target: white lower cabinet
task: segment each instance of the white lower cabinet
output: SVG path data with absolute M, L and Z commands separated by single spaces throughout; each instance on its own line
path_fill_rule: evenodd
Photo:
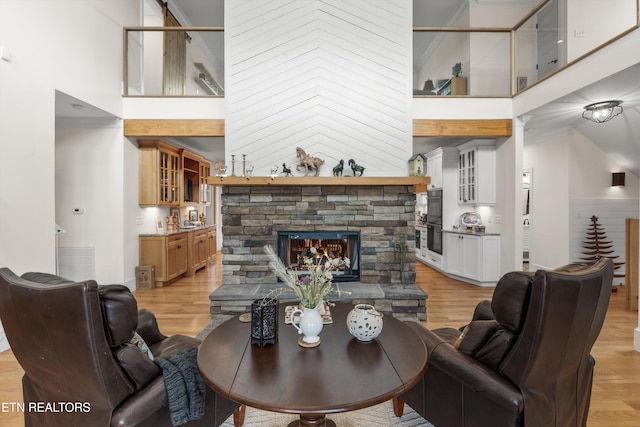
M 444 271 L 448 274 L 454 275 L 479 285 L 493 285 L 498 281 L 500 272 L 500 235 L 484 235 L 450 232 L 444 232 L 443 249 Z

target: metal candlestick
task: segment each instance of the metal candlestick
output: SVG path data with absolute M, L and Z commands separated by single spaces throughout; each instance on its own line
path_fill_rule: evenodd
M 231 156 L 232 160 L 232 171 L 231 176 L 235 176 L 235 155 L 232 154 Z
M 243 171 L 242 176 L 246 176 L 246 154 L 242 154 L 243 160 L 243 164 L 242 169 Z

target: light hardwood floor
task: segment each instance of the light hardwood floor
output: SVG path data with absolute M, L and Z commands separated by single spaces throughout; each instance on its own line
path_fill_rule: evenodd
M 590 413 L 588 427 L 640 427 L 640 353 L 633 352 L 633 332 L 638 323 L 638 313 L 625 310 L 625 292 L 613 292 L 604 327 L 592 352 L 596 360 L 595 374 Z M 195 336 L 209 321 L 209 295 L 221 282 L 220 255 L 213 263 L 192 277 L 182 279 L 168 287 L 135 292 L 139 308 L 148 308 L 156 314 L 162 331 L 166 334 L 180 333 Z M 444 326 L 460 326 L 469 321 L 474 307 L 481 300 L 491 298 L 492 289 L 481 288 L 452 280 L 417 262 L 417 281 L 428 294 L 428 321 L 423 322 L 429 329 Z M 24 426 L 21 412 L 11 411 L 10 402 L 22 402 L 21 385 L 22 371 L 10 350 L 0 354 L 0 427 Z

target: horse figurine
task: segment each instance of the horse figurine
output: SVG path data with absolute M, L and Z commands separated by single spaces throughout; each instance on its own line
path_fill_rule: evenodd
M 319 158 L 307 155 L 305 151 L 302 148 L 298 147 L 296 149 L 296 154 L 300 161 L 298 165 L 296 166 L 296 170 L 300 170 L 301 167 L 305 169 L 305 176 L 308 176 L 310 170 L 315 169 L 315 175 L 313 176 L 318 176 L 320 167 L 325 161 Z
M 333 169 L 333 176 L 341 176 L 343 175 L 344 161 L 342 158 L 339 163 Z
M 292 172 L 291 169 L 286 166 L 286 163 L 283 163 L 282 166 L 282 171 L 285 175 L 285 177 L 290 176 L 292 176 Z
M 350 159 L 348 162 L 348 163 L 351 168 L 353 172 L 353 176 L 362 176 L 363 173 L 365 169 L 365 167 L 361 166 L 356 164 L 354 159 Z M 357 175 L 356 172 L 359 172 L 360 174 L 361 175 Z
M 270 176 L 272 180 L 276 177 L 278 176 L 278 169 L 279 169 L 278 165 L 275 165 L 270 171 Z

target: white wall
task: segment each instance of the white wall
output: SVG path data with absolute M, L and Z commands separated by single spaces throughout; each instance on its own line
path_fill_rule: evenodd
M 53 231 L 55 222 L 55 160 L 54 153 L 55 131 L 55 90 L 59 90 L 96 106 L 117 116 L 121 114 L 122 50 L 122 26 L 139 24 L 139 6 L 136 1 L 122 0 L 103 1 L 91 0 L 80 2 L 68 0 L 39 1 L 0 0 L 0 44 L 12 54 L 11 62 L 0 61 L 0 163 L 0 180 L 2 187 L 0 194 L 0 265 L 7 266 L 19 274 L 29 270 L 55 272 L 55 240 Z M 17 221 L 28 226 L 16 227 Z M 26 31 L 25 28 L 34 28 L 38 31 Z
M 569 198 L 589 198 L 610 199 L 615 198 L 636 199 L 640 193 L 638 177 L 624 168 L 617 162 L 609 157 L 607 153 L 593 143 L 578 131 L 572 131 L 569 139 L 571 155 L 569 167 L 570 178 L 569 193 Z M 625 187 L 611 187 L 611 172 L 626 172 Z
M 531 168 L 533 172 L 533 188 L 531 198 L 531 213 L 530 217 L 531 229 L 530 270 L 536 270 L 540 268 L 552 269 L 569 263 L 569 173 L 568 166 L 571 154 L 568 134 L 552 136 L 546 141 L 535 144 L 524 145 L 523 169 Z
M 83 126 L 79 128 L 70 123 L 58 120 L 56 130 L 56 222 L 67 231 L 60 235 L 58 241 L 59 247 L 95 247 L 95 279 L 102 283 L 121 283 L 132 280 L 134 276 L 133 268 L 125 269 L 124 262 L 132 257 L 125 257 L 125 223 L 135 223 L 135 216 L 126 215 L 124 189 L 132 186 L 125 184 L 125 147 L 132 145 L 122 137 L 122 123 L 118 120 L 91 128 L 86 127 L 87 120 L 83 120 Z M 137 152 L 128 151 L 127 160 L 133 171 L 137 173 Z M 128 169 L 127 174 L 135 184 L 137 178 Z M 79 215 L 73 213 L 74 208 L 83 209 L 84 213 Z M 128 243 L 136 242 L 129 236 Z
M 637 20 L 636 11 L 637 0 L 609 0 L 605 2 L 598 0 L 567 0 L 567 61 L 569 62 L 579 57 L 635 25 Z
M 259 0 L 226 0 L 225 17 L 227 109 L 225 151 L 227 165 L 231 165 L 231 155 L 236 155 L 236 167 L 243 154 L 247 154 L 247 163 L 255 166 L 255 175 L 268 175 L 270 169 L 285 162 L 290 166 L 297 164 L 296 147 L 301 147 L 310 155 L 323 159 L 326 163 L 320 169 L 320 176 L 329 176 L 339 160 L 355 159 L 357 163 L 366 167 L 365 176 L 392 176 L 406 173 L 407 161 L 412 154 L 412 131 L 411 2 L 406 0 L 301 0 L 275 5 Z
M 571 232 L 573 223 L 582 219 L 572 217 L 571 210 L 572 200 L 599 200 L 598 204 L 605 210 L 610 199 L 612 207 L 620 199 L 637 199 L 639 192 L 638 178 L 626 170 L 626 186 L 622 188 L 618 187 L 611 187 L 611 172 L 625 170 L 605 153 L 582 135 L 574 131 L 553 136 L 543 142 L 525 145 L 523 168 L 533 168 L 533 179 L 531 229 L 532 233 L 531 268 L 554 268 L 576 260 L 571 257 L 580 251 L 572 247 Z
M 490 95 L 506 96 L 511 94 L 510 63 L 510 33 L 473 33 L 470 37 L 469 93 L 475 96 Z M 535 5 L 536 1 L 498 2 L 493 1 L 485 2 L 474 1 L 469 1 L 469 23 L 471 27 L 484 27 L 511 28 L 521 20 Z

